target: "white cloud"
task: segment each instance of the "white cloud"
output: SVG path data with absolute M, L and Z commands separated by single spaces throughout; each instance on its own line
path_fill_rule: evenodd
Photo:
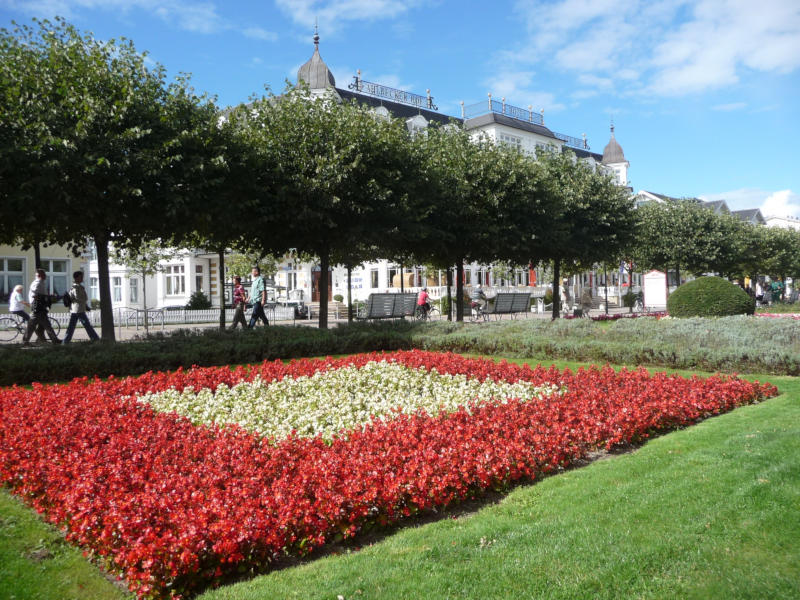
M 506 102 L 526 109 L 530 104 L 536 112 L 543 108 L 547 112 L 557 112 L 564 109 L 565 105 L 557 100 L 553 94 L 533 89 L 534 72 L 525 70 L 515 71 L 504 70 L 497 73 L 483 82 L 487 87 L 487 92 L 491 92 L 494 100 L 501 100 L 506 97 Z
M 615 0 L 587 0 L 527 1 L 519 0 L 515 9 L 527 23 L 529 44 L 506 55 L 515 56 L 520 69 L 548 61 L 563 69 L 596 76 L 595 88 L 602 91 L 606 79 L 640 80 L 639 93 L 658 96 L 679 96 L 736 84 L 748 70 L 770 73 L 791 73 L 800 67 L 800 3 L 795 0 L 763 0 L 755 4 L 749 0 L 632 0 L 622 3 Z
M 259 40 L 266 41 L 275 41 L 279 38 L 277 34 L 259 27 L 248 27 L 241 32 L 247 37 Z
M 764 216 L 789 216 L 800 217 L 800 194 L 789 189 L 777 191 L 770 191 L 752 188 L 743 188 L 736 190 L 721 193 L 705 194 L 698 197 L 704 200 L 725 200 L 731 210 L 739 210 L 759 208 Z
M 318 22 L 322 32 L 327 35 L 338 30 L 344 23 L 352 21 L 373 21 L 394 19 L 423 4 L 424 0 L 408 0 L 404 1 L 390 0 L 276 0 L 276 5 L 298 25 L 310 30 Z
M 761 207 L 762 214 L 765 216 L 791 216 L 800 217 L 800 194 L 795 193 L 788 189 L 779 191 L 773 193 L 765 199 Z
M 731 103 L 716 105 L 712 107 L 712 110 L 717 111 L 728 112 L 732 111 L 741 110 L 747 107 L 747 103 L 743 102 L 734 102 L 736 103 Z

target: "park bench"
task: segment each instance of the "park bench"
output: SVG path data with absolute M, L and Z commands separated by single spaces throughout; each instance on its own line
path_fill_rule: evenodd
M 357 318 L 367 320 L 398 318 L 402 318 L 408 316 L 413 316 L 416 305 L 417 294 L 413 293 L 371 293 L 368 299 L 363 312 L 359 311 Z
M 530 310 L 530 302 L 531 292 L 502 292 L 497 294 L 493 299 L 494 303 L 487 309 L 486 313 L 490 315 L 497 315 L 499 319 L 505 314 L 511 315 L 513 319 L 515 314 L 523 313 L 527 314 Z

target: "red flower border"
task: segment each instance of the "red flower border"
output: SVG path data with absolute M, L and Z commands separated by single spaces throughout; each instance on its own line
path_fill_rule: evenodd
M 735 377 L 690 378 L 606 368 L 558 371 L 420 351 L 269 363 L 247 368 L 199 368 L 102 381 L 77 380 L 65 385 L 0 389 L 0 481 L 67 532 L 67 538 L 103 560 L 108 570 L 124 577 L 140 597 L 179 597 L 246 570 L 263 570 L 281 553 L 303 555 L 339 535 L 352 536 L 369 523 L 388 524 L 415 512 L 445 506 L 488 489 L 499 489 L 518 479 L 529 479 L 564 466 L 595 448 L 645 439 L 653 431 L 678 427 L 778 393 L 773 385 L 746 382 Z M 185 387 L 213 387 L 259 376 L 267 380 L 368 362 L 378 359 L 477 377 L 565 385 L 567 392 L 541 401 L 483 405 L 476 409 L 431 417 L 422 413 L 375 424 L 328 444 L 318 439 L 292 437 L 274 444 L 236 427 L 195 426 L 178 415 L 156 413 L 135 400 L 135 393 Z

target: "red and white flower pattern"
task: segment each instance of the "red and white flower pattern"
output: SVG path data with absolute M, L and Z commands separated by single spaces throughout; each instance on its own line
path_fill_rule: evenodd
M 101 381 L 78 379 L 66 385 L 0 388 L 0 482 L 65 530 L 69 540 L 100 559 L 142 597 L 180 597 L 243 571 L 264 569 L 281 554 L 303 555 L 339 535 L 354 536 L 367 524 L 388 524 L 416 512 L 444 506 L 521 479 L 530 480 L 566 465 L 594 449 L 643 440 L 653 432 L 682 426 L 776 394 L 775 387 L 724 376 L 688 379 L 640 370 L 616 372 L 609 367 L 562 371 L 417 351 L 271 363 L 249 367 L 198 368 Z M 231 388 L 244 382 L 279 381 L 347 367 L 359 368 L 378 361 L 484 381 L 531 384 L 560 390 L 532 401 L 509 398 L 499 402 L 472 403 L 434 414 L 421 410 L 408 414 L 397 411 L 391 419 L 375 419 L 342 435 L 303 437 L 293 434 L 281 439 L 264 438 L 236 425 L 194 425 L 187 417 L 157 411 L 137 398 L 170 390 Z

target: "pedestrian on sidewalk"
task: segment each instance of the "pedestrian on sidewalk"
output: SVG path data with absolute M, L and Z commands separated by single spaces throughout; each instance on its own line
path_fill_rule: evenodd
M 23 344 L 28 344 L 31 337 L 36 329 L 40 327 L 44 329 L 48 336 L 54 344 L 60 344 L 61 340 L 56 335 L 50 323 L 48 315 L 48 311 L 54 298 L 48 292 L 46 281 L 46 272 L 40 268 L 36 270 L 36 277 L 32 283 L 30 289 L 30 294 L 33 316 L 28 322 L 27 329 L 23 337 Z
M 82 271 L 77 271 L 73 273 L 73 284 L 68 293 L 70 300 L 70 319 L 63 342 L 66 344 L 71 342 L 78 320 L 82 323 L 91 341 L 98 341 L 99 337 L 90 322 L 86 313 L 88 302 L 88 296 L 82 284 L 84 275 Z
M 245 316 L 245 310 L 247 299 L 247 294 L 245 289 L 241 282 L 241 278 L 237 275 L 234 279 L 233 299 L 234 315 L 232 329 L 236 329 L 237 324 L 241 324 L 242 329 L 246 329 L 248 326 Z
M 254 328 L 260 318 L 267 327 L 269 324 L 263 307 L 266 302 L 266 284 L 260 273 L 260 268 L 256 266 L 252 270 L 252 275 L 253 279 L 250 292 L 250 299 L 253 303 L 253 310 L 249 324 L 250 329 Z

